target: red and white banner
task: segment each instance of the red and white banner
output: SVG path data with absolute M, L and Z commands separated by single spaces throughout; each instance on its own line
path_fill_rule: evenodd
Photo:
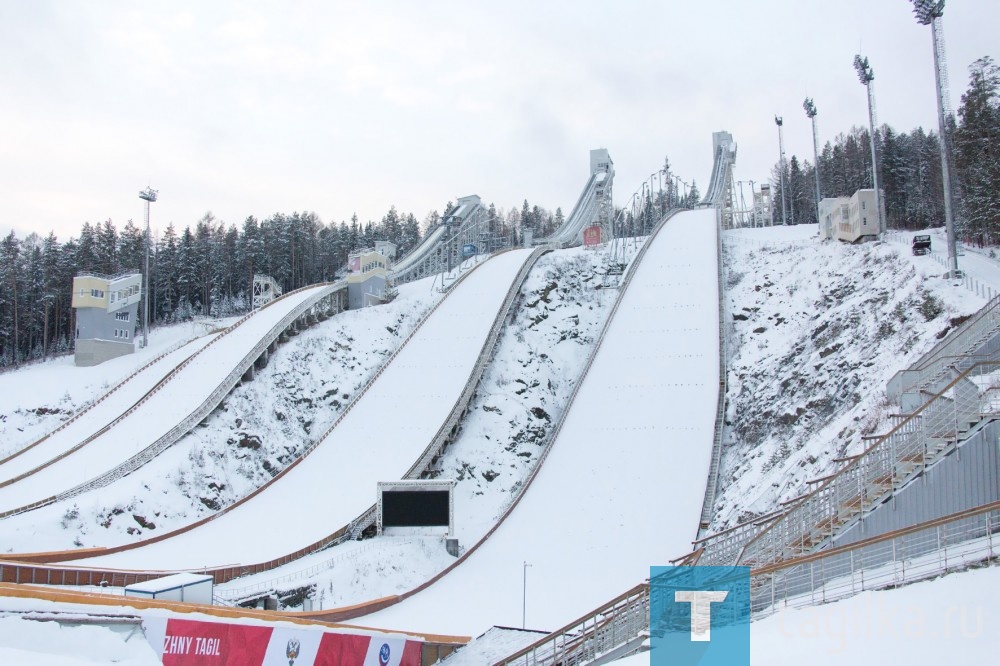
M 598 245 L 601 243 L 601 234 L 602 228 L 598 225 L 593 225 L 585 228 L 583 231 L 583 243 L 585 247 L 590 247 Z
M 393 635 L 340 633 L 309 626 L 265 626 L 160 618 L 146 618 L 143 623 L 145 635 L 165 666 L 218 666 L 228 664 L 244 666 L 421 666 L 421 642 Z

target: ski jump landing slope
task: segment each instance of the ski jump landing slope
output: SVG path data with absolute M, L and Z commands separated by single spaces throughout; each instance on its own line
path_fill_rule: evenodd
M 531 254 L 531 249 L 504 253 L 482 264 L 456 286 L 329 435 L 311 453 L 260 492 L 212 520 L 163 541 L 122 552 L 85 559 L 70 564 L 133 570 L 174 570 L 257 563 L 273 560 L 316 543 L 360 515 L 376 502 L 376 482 L 401 479 L 431 441 L 463 389 L 514 278 Z
M 120 420 L 114 421 L 142 397 L 137 391 L 128 397 L 120 391 L 114 395 L 115 406 L 125 406 L 110 420 L 105 420 L 104 425 L 113 424 L 85 445 L 47 466 L 9 485 L 0 488 L 0 513 L 44 501 L 63 491 L 74 488 L 123 463 L 154 443 L 199 408 L 240 362 L 282 319 L 300 305 L 332 287 L 323 285 L 292 293 L 255 313 L 226 334 L 224 338 L 194 357 L 143 404 Z M 52 445 L 68 450 L 83 439 L 72 440 L 76 436 L 85 437 L 84 431 L 71 427 L 51 436 Z M 47 441 L 6 463 L 12 464 L 23 458 L 38 461 L 38 455 L 52 450 Z M 94 418 L 105 418 L 111 413 L 102 409 Z M 169 355 L 178 364 L 186 359 Z
M 527 627 L 552 631 L 649 577 L 650 565 L 668 565 L 669 559 L 688 551 L 696 534 L 711 456 L 719 377 L 719 336 L 716 211 L 712 209 L 679 213 L 656 235 L 636 271 L 550 453 L 518 505 L 488 540 L 455 569 L 427 589 L 386 610 L 350 620 L 359 624 L 477 635 L 492 625 L 521 626 L 524 561 L 530 565 L 526 570 L 526 619 Z
M 81 442 L 93 436 L 120 417 L 170 374 L 175 368 L 215 339 L 218 332 L 200 337 L 154 360 L 101 399 L 77 415 L 72 420 L 0 463 L 0 482 L 8 482 L 31 471 L 68 451 Z

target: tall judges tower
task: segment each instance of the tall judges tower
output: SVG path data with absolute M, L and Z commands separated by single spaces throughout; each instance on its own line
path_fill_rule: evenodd
M 133 353 L 137 323 L 138 304 L 142 296 L 142 274 L 138 271 L 130 271 L 113 276 L 87 273 L 76 276 L 73 281 L 72 307 L 76 310 L 75 349 L 75 363 L 79 366 L 92 366 L 122 355 Z

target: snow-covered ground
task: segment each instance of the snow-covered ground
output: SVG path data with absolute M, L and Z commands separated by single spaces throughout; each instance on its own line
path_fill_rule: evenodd
M 479 549 L 435 584 L 399 604 L 355 621 L 374 626 L 412 626 L 417 630 L 476 635 L 492 625 L 521 626 L 523 577 L 528 581 L 527 623 L 532 628 L 555 629 L 584 611 L 597 606 L 647 578 L 650 565 L 684 553 L 696 534 L 711 454 L 718 388 L 719 346 L 716 214 L 713 209 L 681 213 L 669 221 L 650 243 L 564 423 L 538 473 L 511 514 Z
M 380 307 L 344 312 L 303 331 L 278 348 L 265 368 L 257 371 L 254 380 L 238 386 L 204 422 L 147 465 L 108 486 L 36 510 L 0 521 L 0 542 L 8 553 L 117 545 L 132 542 L 181 527 L 229 505 L 258 488 L 294 461 L 333 421 L 441 296 L 428 279 L 400 286 L 398 298 Z M 37 404 L 28 396 L 22 404 Z
M 10 461 L 13 465 L 26 456 L 35 459 L 34 452 L 40 450 L 49 453 L 48 442 L 54 442 L 55 450 L 70 450 L 69 455 L 56 457 L 43 467 L 37 467 L 31 474 L 0 488 L 0 511 L 16 509 L 48 498 L 60 492 L 74 488 L 127 461 L 167 434 L 184 419 L 193 414 L 269 331 L 298 306 L 331 289 L 327 286 L 316 286 L 290 294 L 251 315 L 198 352 L 191 355 L 186 364 L 170 375 L 146 401 L 135 404 L 139 396 L 126 388 L 111 395 L 102 405 L 124 416 L 109 423 L 101 419 L 109 415 L 106 409 L 91 410 L 71 427 L 59 432 L 41 445 Z M 80 436 L 77 427 L 97 434 L 83 446 L 70 449 Z
M 787 610 L 750 624 L 751 662 L 754 666 L 842 666 L 846 664 L 904 664 L 911 665 L 996 663 L 996 653 L 1000 643 L 1000 607 L 995 592 L 1000 588 L 1000 566 L 953 574 L 935 580 L 894 589 L 863 593 L 838 602 L 796 610 Z M 613 662 L 617 666 L 645 666 L 650 664 L 650 652 Z
M 857 446 L 863 433 L 880 431 L 887 406 L 881 398 L 887 379 L 984 302 L 981 295 L 941 278 L 942 268 L 932 257 L 910 257 L 908 241 L 854 246 L 817 242 L 814 226 L 725 232 L 728 316 L 739 315 L 730 328 L 730 421 L 734 435 L 727 446 L 717 525 L 730 524 L 751 512 L 761 513 L 802 489 L 805 480 L 822 474 L 830 459 Z M 627 451 L 606 442 L 632 441 L 653 416 L 631 413 L 630 383 L 620 378 L 605 395 L 599 425 L 572 430 L 569 421 L 535 481 L 543 487 L 546 475 L 562 480 L 533 503 L 534 484 L 506 524 L 447 581 L 489 551 L 490 543 L 508 531 L 516 538 L 495 541 L 504 558 L 491 558 L 481 571 L 482 585 L 432 586 L 427 592 L 444 595 L 423 608 L 428 629 L 445 633 L 452 626 L 520 625 L 522 575 L 527 574 L 527 626 L 549 630 L 578 616 L 644 578 L 625 558 L 604 558 L 605 552 L 643 551 L 664 523 L 656 520 L 642 529 L 628 529 L 631 486 L 643 490 L 642 468 L 619 477 L 614 470 L 627 464 Z M 991 663 L 997 646 L 998 606 L 991 596 L 1000 581 L 1000 569 L 993 568 L 858 597 L 802 611 L 789 611 L 754 623 L 751 628 L 754 664 L 911 663 L 933 663 L 945 656 L 963 663 Z M 534 382 L 514 372 L 530 357 L 538 377 L 542 347 L 522 347 L 515 336 L 511 352 L 501 351 L 466 429 L 477 434 L 455 444 L 441 463 L 443 477 L 466 468 L 470 500 L 489 504 L 502 494 L 491 490 L 517 481 L 505 458 L 486 459 L 485 437 L 503 442 L 519 431 L 530 432 L 530 410 L 538 405 L 548 413 L 559 397 L 541 390 L 548 380 L 525 392 L 526 402 L 490 402 L 504 380 L 511 394 Z M 399 537 L 351 544 L 313 557 L 338 558 L 333 567 L 339 577 L 325 579 L 328 599 L 364 597 L 377 588 L 372 579 L 406 580 L 411 562 L 418 567 L 411 580 L 427 579 L 441 550 L 423 541 Z M 643 566 L 658 564 L 683 553 L 695 529 L 701 496 L 692 510 L 672 501 L 655 508 L 685 529 L 669 530 L 672 541 L 644 558 Z M 685 279 L 660 285 L 669 298 L 679 299 L 712 268 L 681 249 L 671 260 L 688 263 Z M 422 628 L 403 614 L 406 604 L 365 619 L 400 630 Z M 547 593 L 550 580 L 568 578 L 594 600 Z M 985 266 L 977 271 L 972 260 L 961 266 L 969 275 L 1000 292 L 990 273 L 995 266 L 984 252 Z M 474 419 L 497 414 L 483 406 L 501 408 L 504 418 L 520 412 L 525 420 L 497 433 L 498 424 Z M 566 299 L 546 305 L 549 323 L 564 320 L 570 311 Z M 0 625 L 0 646 L 18 646 L 15 626 Z M 672 432 L 656 441 L 691 443 L 693 432 Z M 95 661 L 110 661 L 109 652 L 95 646 L 73 654 L 92 654 Z M 704 474 L 681 466 L 692 486 L 704 487 Z M 602 454 L 598 478 L 587 474 L 596 446 Z M 614 499 L 605 500 L 610 476 L 620 480 Z M 630 355 L 652 367 L 646 349 L 634 348 Z M 421 562 L 409 558 L 416 548 L 433 554 Z M 698 384 L 701 379 L 679 373 L 677 383 Z M 644 303 L 639 311 L 668 306 L 666 302 Z M 485 512 L 461 520 L 486 521 Z M 488 482 L 483 471 L 501 472 Z M 633 663 L 648 663 L 648 655 L 639 655 Z M 583 575 L 574 567 L 591 563 Z M 519 551 L 503 545 L 519 541 Z M 553 521 L 552 512 L 570 517 Z M 567 447 L 567 432 L 576 433 Z
M 448 414 L 466 382 L 513 279 L 530 255 L 532 250 L 514 250 L 483 263 L 456 285 L 378 378 L 307 457 L 288 467 L 280 478 L 240 504 L 185 533 L 129 551 L 79 560 L 87 566 L 158 570 L 187 569 L 267 562 L 315 543 L 343 527 L 374 504 L 377 481 L 402 479 L 412 463 L 418 459 Z
M 600 275 L 605 263 L 604 253 L 579 248 L 553 252 L 541 257 L 522 286 L 517 308 L 500 339 L 494 361 L 486 371 L 456 440 L 447 448 L 435 468 L 435 477 L 455 479 L 455 536 L 463 546 L 476 542 L 491 528 L 538 461 L 551 428 L 560 415 L 618 291 L 603 288 Z M 219 587 L 221 596 L 237 599 L 268 591 L 301 604 L 302 590 L 309 587 L 314 610 L 358 603 L 413 589 L 455 561 L 445 553 L 441 538 L 385 537 L 360 543 L 348 543 L 301 559 L 268 572 L 238 579 Z M 642 244 L 628 244 L 626 259 L 630 259 Z
M 225 319 L 203 319 L 152 329 L 148 337 L 149 343 L 146 348 L 136 347 L 135 352 L 92 367 L 76 367 L 72 354 L 29 365 L 21 369 L 0 373 L 0 435 L 0 457 L 6 458 L 57 427 L 77 412 L 106 393 L 134 372 L 159 356 L 194 340 L 222 330 L 236 321 L 236 317 Z
M 885 399 L 885 383 L 898 371 L 904 369 L 960 322 L 985 304 L 985 299 L 963 286 L 941 278 L 942 268 L 931 256 L 911 256 L 908 243 L 871 243 L 852 245 L 817 239 L 815 225 L 734 230 L 724 234 L 727 317 L 730 321 L 727 435 L 712 532 L 776 509 L 778 503 L 807 492 L 806 482 L 834 471 L 834 459 L 859 452 L 863 447 L 863 436 L 887 431 L 887 414 L 894 409 Z

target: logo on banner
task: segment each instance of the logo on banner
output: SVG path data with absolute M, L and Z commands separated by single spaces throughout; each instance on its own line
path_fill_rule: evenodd
M 387 643 L 383 643 L 379 651 L 378 657 L 380 666 L 387 666 L 390 661 L 390 648 Z
M 301 648 L 300 642 L 298 639 L 292 638 L 287 643 L 285 651 L 289 666 L 294 666 L 295 659 L 299 656 Z
M 651 666 L 750 666 L 750 576 L 748 567 L 692 566 L 652 567 L 650 576 Z

